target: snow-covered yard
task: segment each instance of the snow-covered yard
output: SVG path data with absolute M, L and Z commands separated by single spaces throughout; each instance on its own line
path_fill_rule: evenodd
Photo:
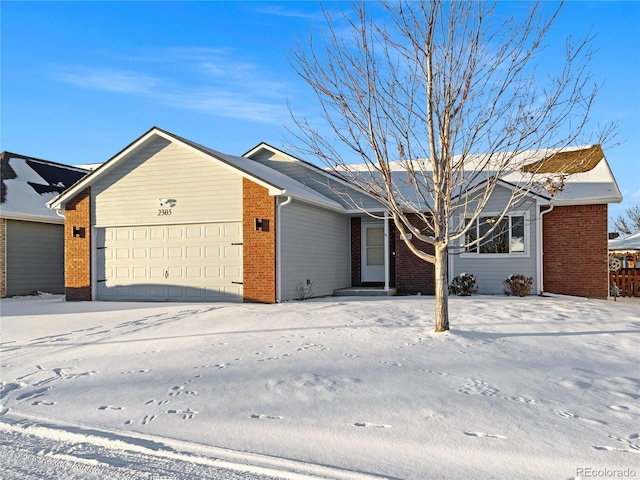
M 640 477 L 640 332 L 639 304 L 564 298 L 467 297 L 450 299 L 451 332 L 433 334 L 433 297 L 322 299 L 273 305 L 64 302 L 60 296 L 2 299 L 2 370 L 0 431 L 5 445 L 31 436 L 41 442 L 57 440 L 57 457 L 98 464 L 121 450 L 116 468 L 127 469 L 127 456 L 137 448 L 165 459 L 181 452 L 180 460 L 202 465 L 226 460 L 231 466 L 248 463 L 255 474 L 282 471 L 285 478 L 303 478 L 313 474 L 327 478 L 475 479 L 563 479 L 626 472 L 627 478 Z M 35 478 L 51 448 L 33 447 L 31 468 Z M 80 454 L 83 439 L 112 453 Z

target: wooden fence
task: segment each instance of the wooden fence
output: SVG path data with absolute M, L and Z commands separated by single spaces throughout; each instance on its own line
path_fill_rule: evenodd
M 617 296 L 626 297 L 640 297 L 640 269 L 633 268 L 635 269 L 622 269 L 614 272 L 610 272 L 610 285 L 612 289 L 614 285 L 618 288 L 618 292 Z

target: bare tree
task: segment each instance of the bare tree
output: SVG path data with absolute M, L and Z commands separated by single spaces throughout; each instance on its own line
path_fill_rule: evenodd
M 624 235 L 627 235 L 640 232 L 640 205 L 625 209 L 625 215 L 620 215 L 614 220 L 613 228 L 618 232 Z
M 543 173 L 547 173 L 548 190 L 561 189 L 569 161 L 585 162 L 584 154 L 554 162 L 548 159 L 561 148 L 574 143 L 585 128 L 597 90 L 586 68 L 592 54 L 589 37 L 577 43 L 568 38 L 556 76 L 539 78 L 535 66 L 544 39 L 559 13 L 559 9 L 546 13 L 543 4 L 527 4 L 520 20 L 496 15 L 496 5 L 483 2 L 399 1 L 378 3 L 357 1 L 335 16 L 324 9 L 326 24 L 318 44 L 313 36 L 292 53 L 292 66 L 314 91 L 322 111 L 324 121 L 316 123 L 293 115 L 297 128 L 294 142 L 303 155 L 314 157 L 378 199 L 412 252 L 435 267 L 436 331 L 449 330 L 447 260 L 450 248 L 472 248 L 496 233 L 510 209 L 527 198 Z M 479 235 L 469 235 L 503 175 L 516 170 L 522 175 L 502 213 Z M 408 234 L 433 246 L 432 252 L 426 252 L 408 240 Z M 547 149 L 548 155 L 541 157 L 531 150 Z M 354 158 L 362 164 L 358 169 L 348 165 Z M 401 178 L 391 173 L 400 168 L 404 171 Z M 588 154 L 603 153 L 598 146 Z

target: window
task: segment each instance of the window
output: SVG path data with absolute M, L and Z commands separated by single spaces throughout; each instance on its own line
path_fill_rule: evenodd
M 479 242 L 467 247 L 465 252 L 479 254 L 527 254 L 526 235 L 525 214 L 518 215 L 506 216 L 500 220 L 499 216 L 485 216 L 479 217 L 466 235 L 465 242 L 468 245 L 479 238 L 483 238 Z

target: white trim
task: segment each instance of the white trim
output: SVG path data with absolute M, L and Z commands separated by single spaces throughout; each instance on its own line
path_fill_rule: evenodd
M 143 227 L 180 225 L 201 224 L 229 223 L 234 222 L 242 222 L 242 218 L 237 218 L 235 219 L 225 219 L 189 221 L 179 222 L 172 222 L 150 223 L 137 223 L 125 224 L 121 223 L 115 224 L 97 224 L 93 226 L 96 228 L 128 227 Z
M 390 265 L 389 250 L 389 219 L 388 212 L 385 212 L 385 216 L 383 221 L 384 225 L 383 243 L 384 251 L 384 289 L 389 290 Z
M 462 249 L 460 256 L 462 258 L 495 259 L 504 258 L 527 258 L 531 256 L 530 214 L 528 209 L 523 211 L 511 211 L 504 215 L 504 218 L 509 218 L 516 216 L 524 216 L 524 226 L 525 252 L 499 253 L 480 253 L 479 250 L 480 244 L 477 245 L 478 252 L 468 252 L 463 249 L 466 242 L 466 236 L 462 236 L 459 240 L 459 248 Z M 500 216 L 502 212 L 484 212 L 484 210 L 476 220 L 476 226 L 481 217 L 490 216 Z M 465 223 L 464 215 L 460 214 L 461 225 L 464 221 Z M 510 240 L 511 238 L 511 230 L 510 232 Z
M 366 239 L 367 235 L 365 233 L 366 228 L 384 228 L 384 221 L 368 221 L 366 222 L 361 222 L 361 272 L 360 281 L 365 283 L 370 282 L 380 282 L 385 280 L 386 270 L 386 266 L 383 262 L 383 278 L 376 280 L 369 280 L 365 279 L 365 271 L 367 255 L 366 256 L 367 250 Z M 383 233 L 383 248 L 387 241 Z
M 98 228 L 102 227 L 93 226 L 91 230 L 90 249 L 90 271 L 91 293 L 91 301 L 97 300 L 97 292 L 98 288 L 97 281 L 97 256 L 98 252 L 97 245 L 97 234 Z
M 543 216 L 553 210 L 556 204 L 551 203 L 548 209 L 540 212 L 540 208 L 542 205 L 538 207 L 538 212 L 537 216 L 539 217 L 538 232 L 538 248 L 537 253 L 538 257 L 536 260 L 536 266 L 538 270 L 537 295 L 543 295 L 544 293 L 543 289 L 544 283 L 544 259 L 543 236 Z
M 59 224 L 64 224 L 64 218 L 56 217 L 47 217 L 35 216 L 24 214 L 17 214 L 2 212 L 0 218 L 8 220 L 12 220 L 32 222 L 36 223 Z

